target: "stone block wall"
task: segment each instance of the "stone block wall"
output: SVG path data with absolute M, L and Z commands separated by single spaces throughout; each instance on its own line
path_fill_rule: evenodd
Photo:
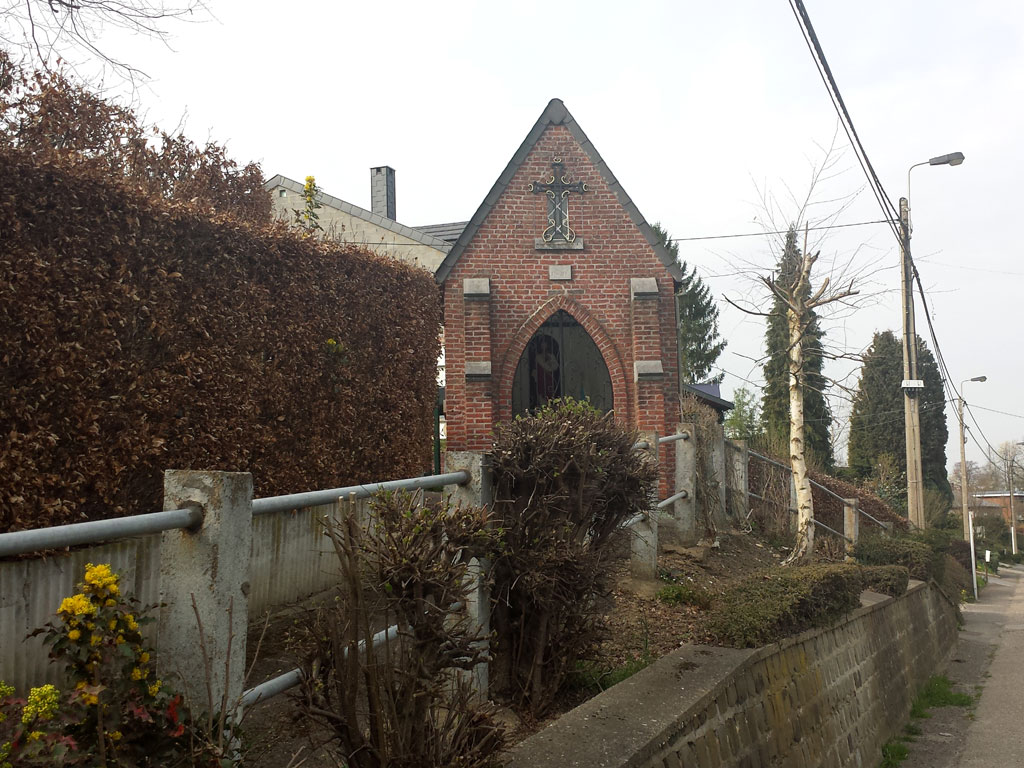
M 881 758 L 881 746 L 901 729 L 917 691 L 930 676 L 941 669 L 955 646 L 957 626 L 956 607 L 935 587 L 914 581 L 905 596 L 895 599 L 864 592 L 862 607 L 829 629 L 813 630 L 773 646 L 750 651 L 687 645 L 566 715 L 510 752 L 509 768 L 565 768 L 600 765 L 609 768 L 769 768 L 839 768 L 876 765 Z

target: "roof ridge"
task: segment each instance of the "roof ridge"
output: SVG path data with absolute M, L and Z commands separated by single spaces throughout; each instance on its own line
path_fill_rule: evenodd
M 450 243 L 423 232 L 416 228 L 403 224 L 321 191 L 321 201 L 329 206 L 376 225 L 394 233 L 432 247 L 447 254 L 452 247 Z M 276 174 L 264 183 L 264 188 L 268 190 L 278 187 L 284 187 L 300 194 L 304 189 L 304 185 L 292 179 L 281 174 Z
M 486 196 L 435 273 L 435 279 L 439 284 L 445 280 L 515 174 L 549 125 L 565 125 L 593 164 L 620 204 L 654 250 L 658 258 L 676 281 L 682 281 L 683 275 L 678 262 L 660 242 L 638 209 L 589 139 L 560 99 L 552 98 Z

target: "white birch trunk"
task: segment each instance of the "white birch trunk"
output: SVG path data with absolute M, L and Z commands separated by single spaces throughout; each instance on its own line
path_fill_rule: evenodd
M 814 529 L 813 502 L 805 455 L 804 428 L 804 404 L 801 378 L 802 370 L 803 314 L 788 308 L 787 315 L 789 334 L 788 366 L 789 370 L 790 436 L 790 457 L 796 493 L 798 520 L 796 543 L 793 551 L 783 564 L 786 565 L 809 561 L 813 552 Z M 802 304 L 798 298 L 794 297 L 801 308 Z

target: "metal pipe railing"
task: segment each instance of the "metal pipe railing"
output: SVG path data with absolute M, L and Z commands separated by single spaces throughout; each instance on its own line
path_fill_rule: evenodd
M 853 540 L 845 535 L 825 524 L 814 518 L 812 518 L 812 522 L 816 525 L 852 543 Z
M 688 498 L 689 495 L 687 490 L 683 490 L 661 501 L 657 504 L 657 508 L 660 509 L 666 508 L 678 500 Z
M 12 532 L 0 534 L 0 558 L 40 551 L 101 542 L 136 536 L 156 534 L 167 530 L 194 527 L 202 523 L 203 513 L 198 507 L 164 511 L 139 515 Z
M 470 481 L 469 472 L 463 470 L 457 472 L 344 487 L 255 499 L 252 503 L 252 512 L 253 516 L 334 503 L 340 498 L 366 498 L 380 492 L 421 489 L 449 485 L 463 485 Z
M 784 464 L 752 451 L 748 451 L 751 455 L 768 463 L 782 468 L 792 473 L 792 468 Z M 845 503 L 846 499 L 833 491 L 809 478 L 810 483 L 837 499 Z M 886 524 L 876 518 L 858 507 L 858 513 L 866 517 L 874 522 L 885 529 Z
M 301 668 L 296 668 L 290 671 L 269 680 L 243 692 L 239 702 L 241 708 L 246 709 L 279 694 L 287 691 L 301 684 L 304 676 Z M 377 632 L 372 638 L 372 647 L 376 648 L 398 637 L 399 628 L 397 624 Z M 358 642 L 358 649 L 361 653 L 365 648 L 365 639 Z M 452 610 L 458 610 L 462 603 L 457 603 L 452 606 Z M 347 656 L 347 648 L 342 649 L 343 659 Z
M 665 444 L 681 440 L 688 440 L 690 436 L 689 432 L 685 431 L 657 439 L 659 444 Z

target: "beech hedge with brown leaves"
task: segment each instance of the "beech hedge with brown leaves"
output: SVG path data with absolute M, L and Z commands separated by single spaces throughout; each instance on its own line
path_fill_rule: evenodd
M 94 168 L 0 146 L 0 532 L 160 510 L 164 468 L 212 469 L 253 472 L 257 497 L 421 474 L 428 467 L 438 348 L 439 298 L 430 274 L 372 254 L 307 238 L 278 226 L 257 227 L 192 203 L 168 201 Z

